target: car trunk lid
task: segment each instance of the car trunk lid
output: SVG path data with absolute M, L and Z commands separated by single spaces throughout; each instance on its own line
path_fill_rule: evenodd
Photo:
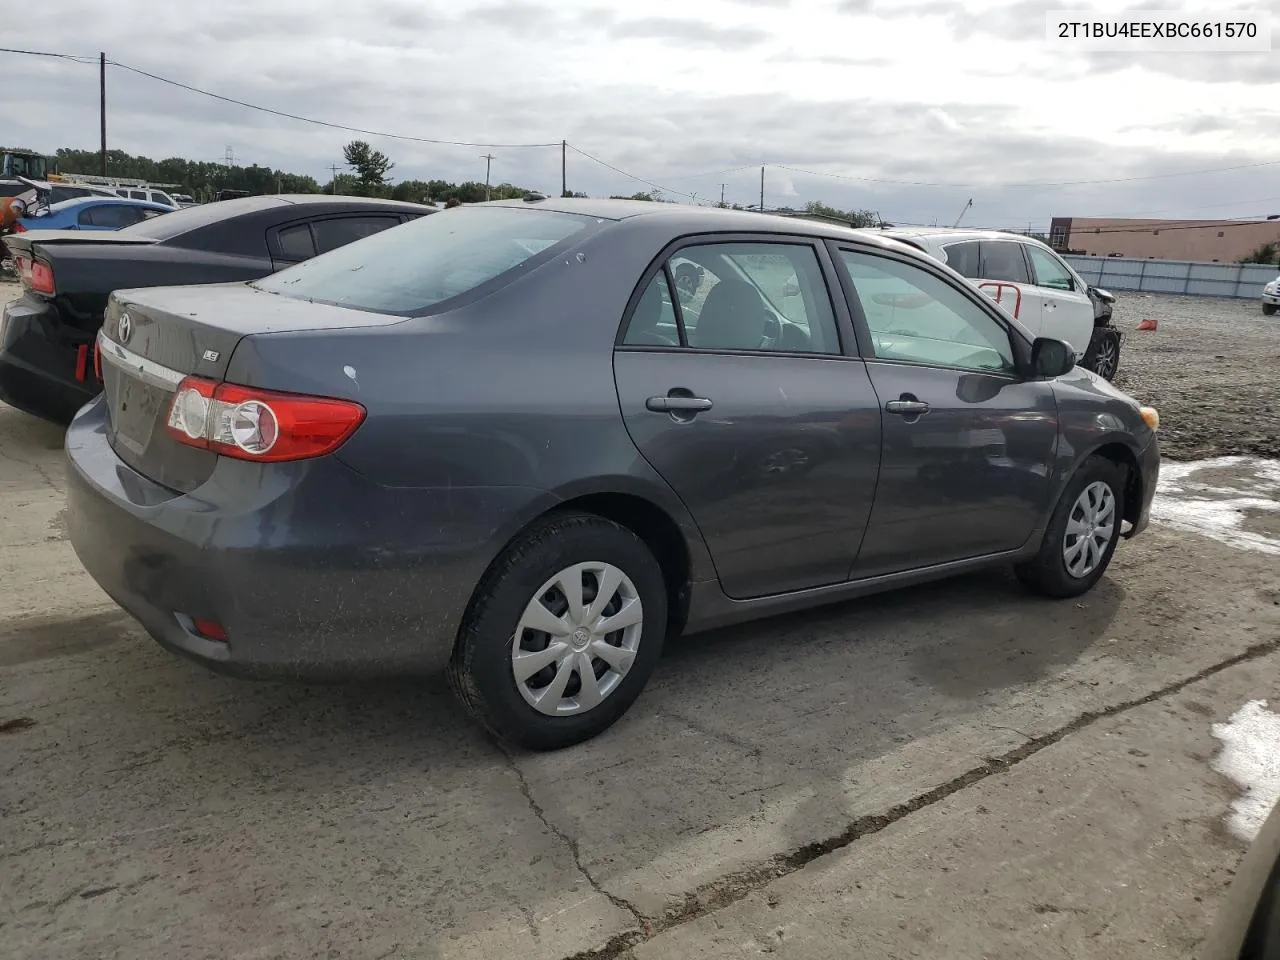
M 240 283 L 233 284 L 117 291 L 110 299 L 99 338 L 100 366 L 109 419 L 108 440 L 118 456 L 145 477 L 176 491 L 189 493 L 210 477 L 219 455 L 182 443 L 169 434 L 166 427 L 170 404 L 182 380 L 191 374 L 216 382 L 224 380 L 234 349 L 245 337 L 262 334 L 381 326 L 401 322 L 404 318 L 363 312 L 272 295 Z

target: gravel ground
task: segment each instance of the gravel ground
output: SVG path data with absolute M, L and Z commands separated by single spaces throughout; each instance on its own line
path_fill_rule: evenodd
M 1172 459 L 1189 460 L 1231 455 L 1280 456 L 1280 396 L 1277 392 L 1277 377 L 1280 373 L 1280 317 L 1263 317 L 1258 301 L 1118 293 L 1113 322 L 1126 334 L 1116 386 L 1143 402 L 1155 406 L 1161 414 L 1160 438 L 1162 454 Z M 1137 324 L 1147 317 L 1158 321 L 1157 331 L 1136 331 Z

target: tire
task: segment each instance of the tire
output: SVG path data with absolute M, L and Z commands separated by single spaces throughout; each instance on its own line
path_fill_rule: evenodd
M 1055 598 L 1069 598 L 1079 596 L 1089 591 L 1105 573 L 1120 539 L 1124 507 L 1125 469 L 1104 457 L 1092 456 L 1083 463 L 1067 485 L 1052 515 L 1037 555 L 1014 568 L 1018 578 L 1031 590 Z M 1074 573 L 1067 567 L 1068 525 L 1073 522 L 1073 515 L 1080 519 L 1078 510 L 1087 491 L 1096 494 L 1104 487 L 1110 492 L 1111 512 L 1110 536 L 1095 562 L 1085 572 L 1078 568 Z
M 1264 315 L 1274 315 L 1277 310 L 1277 305 L 1264 303 L 1262 306 L 1262 311 Z
M 462 624 L 449 667 L 450 685 L 474 718 L 502 742 L 536 751 L 565 748 L 599 735 L 621 717 L 640 694 L 660 658 L 667 627 L 667 589 L 659 564 L 642 540 L 625 527 L 590 513 L 561 513 L 538 522 L 506 548 L 480 582 Z M 587 628 L 592 618 L 575 617 L 560 582 L 582 584 L 582 610 L 591 615 L 594 589 L 610 570 L 622 578 L 601 612 L 605 618 L 616 616 L 623 604 L 640 613 L 639 624 L 599 636 Z M 563 651 L 520 682 L 516 676 L 515 654 L 546 654 L 554 642 Z M 577 668 L 589 653 L 598 701 L 593 707 L 581 704 L 582 675 Z M 540 694 L 559 705 L 559 715 L 538 709 L 529 698 Z M 560 637 L 525 626 L 529 619 L 566 630 Z M 603 642 L 620 652 L 609 654 L 612 664 L 594 654 Z
M 1082 366 L 1096 373 L 1109 382 L 1114 380 L 1119 367 L 1121 339 L 1119 331 L 1112 327 L 1094 327 L 1089 346 L 1082 360 Z

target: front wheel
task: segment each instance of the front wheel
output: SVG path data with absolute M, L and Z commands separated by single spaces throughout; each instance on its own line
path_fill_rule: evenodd
M 449 670 L 451 686 L 473 716 L 501 741 L 540 751 L 566 747 L 597 736 L 623 715 L 640 693 L 659 660 L 667 626 L 667 592 L 661 569 L 647 546 L 631 530 L 592 514 L 567 513 L 546 518 L 524 533 L 506 549 L 480 583 L 459 633 Z
M 1266 315 L 1270 316 L 1275 314 L 1277 310 L 1277 305 L 1273 304 L 1265 303 L 1262 306 L 1262 312 Z
M 1119 540 L 1124 506 L 1124 470 L 1115 463 L 1101 456 L 1092 456 L 1083 463 L 1065 489 L 1052 515 L 1036 557 L 1016 567 L 1018 578 L 1031 589 L 1054 598 L 1070 598 L 1086 593 L 1101 579 L 1111 560 Z
M 1094 327 L 1089 346 L 1082 361 L 1083 366 L 1109 381 L 1113 381 L 1118 370 L 1121 338 L 1119 331 L 1111 327 Z

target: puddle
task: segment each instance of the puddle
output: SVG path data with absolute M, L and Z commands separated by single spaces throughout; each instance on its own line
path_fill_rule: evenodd
M 1152 513 L 1153 521 L 1178 529 L 1207 536 L 1236 548 L 1280 555 L 1280 461 L 1244 456 L 1232 456 L 1192 462 L 1163 461 Z
M 1230 805 L 1226 824 L 1231 833 L 1248 844 L 1255 838 L 1280 797 L 1280 714 L 1268 709 L 1268 701 L 1256 700 L 1245 704 L 1224 723 L 1214 724 L 1211 729 L 1212 735 L 1223 743 L 1222 749 L 1211 763 L 1212 768 L 1234 782 L 1243 794 Z

